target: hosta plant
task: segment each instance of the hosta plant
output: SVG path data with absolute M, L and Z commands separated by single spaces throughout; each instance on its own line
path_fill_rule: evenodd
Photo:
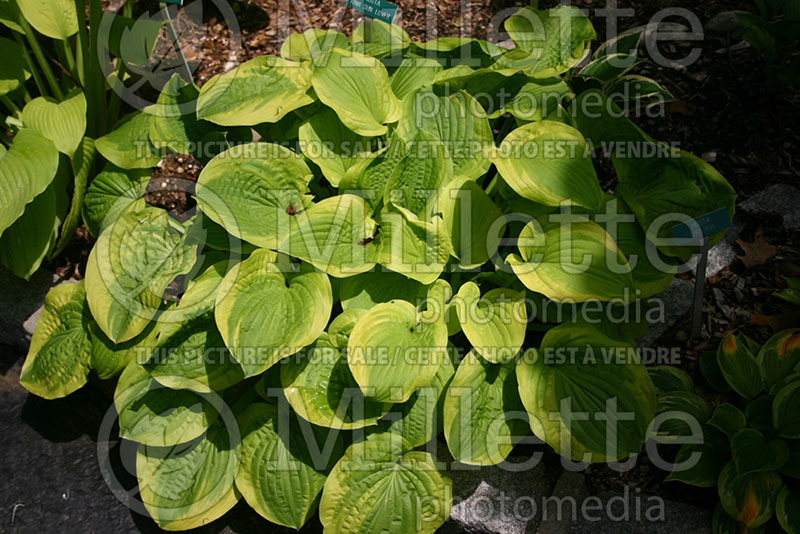
M 697 244 L 667 240 L 671 225 L 723 206 L 733 210 L 734 192 L 706 162 L 680 151 L 657 157 L 664 148 L 623 116 L 608 86 L 615 76 L 580 80 L 581 95 L 571 86 L 595 35 L 590 22 L 575 8 L 522 9 L 505 23 L 516 46 L 511 51 L 481 40 L 448 38 L 416 43 L 400 28 L 374 21 L 370 40 L 361 25 L 351 36 L 316 29 L 288 37 L 279 55 L 255 58 L 197 88 L 173 77 L 154 107 L 127 117 L 103 142 L 103 155 L 113 163 L 89 186 L 82 212 L 88 228 L 97 235 L 83 283 L 59 286 L 50 293 L 22 373 L 22 384 L 47 399 L 66 395 L 82 386 L 93 372 L 103 379 L 119 376 L 114 400 L 122 438 L 140 443 L 136 463 L 141 497 L 150 515 L 166 530 L 185 530 L 219 518 L 241 498 L 271 522 L 299 529 L 316 511 L 327 532 L 433 532 L 448 517 L 453 493 L 443 460 L 481 466 L 501 463 L 531 433 L 568 458 L 587 461 L 626 459 L 640 451 L 656 408 L 655 388 L 634 346 L 638 320 L 600 320 L 593 309 L 621 318 L 668 285 L 679 263 Z M 150 167 L 167 151 L 193 154 L 205 164 L 196 184 L 186 184 L 198 207 L 178 218 L 141 200 Z M 616 194 L 601 188 L 590 151 L 605 142 L 612 150 L 619 181 Z M 659 149 L 634 158 L 625 144 Z M 625 41 L 624 55 L 635 55 L 638 35 Z M 598 102 L 603 114 L 582 107 L 586 101 Z M 255 132 L 256 142 L 234 142 Z M 599 59 L 616 45 L 594 53 Z
M 663 429 L 662 437 L 692 435 L 689 421 L 695 424 L 702 438 L 683 445 L 678 453 L 677 468 L 667 479 L 703 487 L 717 487 L 720 503 L 714 517 L 714 531 L 719 533 L 768 532 L 772 524 L 780 525 L 786 533 L 800 533 L 800 370 L 800 330 L 794 329 L 777 333 L 760 347 L 743 334 L 728 333 L 716 352 L 704 355 L 700 361 L 701 370 L 708 383 L 731 400 L 717 405 L 713 412 L 695 392 L 691 377 L 674 368 L 658 368 L 651 371 L 657 389 L 659 411 L 682 412 L 688 416 Z

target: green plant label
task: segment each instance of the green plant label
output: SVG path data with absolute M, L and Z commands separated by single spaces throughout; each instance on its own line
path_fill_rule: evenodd
M 183 1 L 181 0 L 162 0 L 162 3 L 178 5 L 182 5 Z
M 388 24 L 391 24 L 397 12 L 398 6 L 389 2 L 382 0 L 347 0 L 347 6 L 354 9 L 368 16 L 382 21 Z
M 721 231 L 726 229 L 731 226 L 731 220 L 728 212 L 728 208 L 722 207 L 691 220 L 677 225 L 672 228 L 673 233 L 676 239 L 684 241 L 688 244 L 697 240 L 695 224 L 699 227 L 702 237 L 707 237 Z

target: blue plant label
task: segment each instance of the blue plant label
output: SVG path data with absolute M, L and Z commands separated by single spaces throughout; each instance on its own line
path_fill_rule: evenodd
M 672 228 L 673 233 L 676 239 L 688 243 L 696 241 L 700 238 L 709 236 L 730 227 L 731 223 L 727 208 L 723 207 L 700 216 L 687 222 L 678 224 Z M 696 234 L 699 227 L 700 235 Z
M 377 19 L 389 24 L 391 24 L 398 10 L 398 6 L 385 0 L 347 0 L 347 6 L 360 12 L 369 17 Z

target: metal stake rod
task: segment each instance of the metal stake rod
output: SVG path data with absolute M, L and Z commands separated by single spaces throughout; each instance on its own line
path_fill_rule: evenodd
M 168 9 L 168 4 L 161 2 L 161 8 L 162 14 L 170 30 L 173 39 L 174 45 L 180 58 L 183 63 L 190 83 L 194 84 L 194 81 L 192 73 L 187 61 L 183 53 L 178 35 L 172 22 L 172 19 Z
M 702 309 L 704 289 L 706 275 L 709 246 L 709 236 L 703 237 L 701 253 L 696 271 L 696 276 L 692 316 L 692 329 L 691 338 L 694 339 L 700 334 L 702 318 Z

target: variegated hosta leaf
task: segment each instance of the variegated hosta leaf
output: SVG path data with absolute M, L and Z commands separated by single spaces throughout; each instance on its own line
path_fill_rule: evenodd
M 396 122 L 401 114 L 401 104 L 392 91 L 388 75 L 384 66 L 376 58 L 357 53 L 334 48 L 321 58 L 319 64 L 314 67 L 311 83 L 320 101 L 335 111 L 344 125 L 357 134 L 364 136 L 379 136 L 387 133 L 386 124 Z
M 800 363 L 800 329 L 788 329 L 773 335 L 762 347 L 757 357 L 766 388 L 771 387 L 789 375 Z
M 391 87 L 394 94 L 401 100 L 418 89 L 432 84 L 436 76 L 442 69 L 442 65 L 434 59 L 425 57 L 411 56 L 403 60 L 390 76 Z
M 217 130 L 214 125 L 196 117 L 196 103 L 199 93 L 197 86 L 184 82 L 180 75 L 174 74 L 162 89 L 159 95 L 157 104 L 148 109 L 152 116 L 149 128 L 149 138 L 154 147 L 158 149 L 168 149 L 181 154 L 197 154 L 199 146 L 204 142 L 205 138 Z
M 762 391 L 764 387 L 757 359 L 751 348 L 750 340 L 743 334 L 738 336 L 731 330 L 717 348 L 717 361 L 722 374 L 727 382 L 738 394 L 747 399 L 752 399 Z
M 381 234 L 381 243 L 379 263 L 387 268 L 400 273 L 425 285 L 433 283 L 441 274 L 451 254 L 451 245 L 442 218 L 436 217 L 430 222 L 421 220 L 404 208 L 397 208 L 397 212 L 384 212 L 379 215 L 377 221 Z
M 597 224 L 587 219 L 576 219 L 571 222 L 558 225 L 552 223 L 540 224 L 535 219 L 524 227 L 519 237 L 520 256 L 510 255 L 506 260 L 519 278 L 528 289 L 542 294 L 554 300 L 573 300 L 577 302 L 597 300 L 627 299 L 631 297 L 633 284 L 629 266 L 626 258 L 605 230 Z
M 17 0 L 17 4 L 22 14 L 29 24 L 39 32 L 54 39 L 64 40 L 78 32 L 78 17 L 75 3 L 68 0 L 46 0 L 42 1 L 26 0 Z
M 238 418 L 242 437 L 241 465 L 236 476 L 236 487 L 251 507 L 271 522 L 299 530 L 317 509 L 319 495 L 327 478 L 326 473 L 342 453 L 341 439 L 337 433 L 315 428 L 308 424 L 298 424 L 297 416 L 284 406 L 280 408 L 273 405 L 261 403 L 249 406 Z
M 435 204 L 428 207 L 428 212 L 434 214 L 439 213 L 444 221 L 453 249 L 453 255 L 460 260 L 459 265 L 466 270 L 482 265 L 494 256 L 500 243 L 504 226 L 503 214 L 481 187 L 474 182 L 462 177 L 456 178 L 442 188 L 437 197 Z
M 576 460 L 593 462 L 624 459 L 639 452 L 647 436 L 647 430 L 655 412 L 655 389 L 633 344 L 610 338 L 596 328 L 586 325 L 563 324 L 553 328 L 546 333 L 538 350 L 527 350 L 518 363 L 516 371 L 521 399 L 530 418 L 532 432 L 562 455 Z
M 87 298 L 94 318 L 98 325 L 111 341 L 118 343 L 132 339 L 143 330 L 160 309 L 164 292 L 169 284 L 179 275 L 188 273 L 195 263 L 197 245 L 188 244 L 174 226 L 166 211 L 146 206 L 142 199 L 133 204 L 110 226 L 103 230 L 88 258 L 85 278 Z
M 136 470 L 141 499 L 150 515 L 161 528 L 172 531 L 188 530 L 208 524 L 225 514 L 236 504 L 240 497 L 234 486 L 234 479 L 240 464 L 240 438 L 235 422 L 231 421 L 229 425 L 217 424 L 208 429 L 206 434 L 188 443 L 166 448 L 141 445 L 137 451 Z
M 77 90 L 61 103 L 45 97 L 37 97 L 26 104 L 23 110 L 22 117 L 25 126 L 36 129 L 53 142 L 57 149 L 68 156 L 72 157 L 83 138 L 86 128 L 86 110 L 87 104 L 83 92 Z
M 250 126 L 262 123 L 275 123 L 292 111 L 315 101 L 306 93 L 310 86 L 311 72 L 306 64 L 287 60 L 276 56 L 260 56 L 246 62 L 231 71 L 214 76 L 201 88 L 197 103 L 197 118 L 225 126 Z
M 311 172 L 301 157 L 283 146 L 267 143 L 253 143 L 233 147 L 218 155 L 204 168 L 199 177 L 195 196 L 204 214 L 223 227 L 229 233 L 263 248 L 275 248 L 288 231 L 293 214 L 302 212 L 310 202 L 307 184 L 311 177 Z
M 346 277 L 367 271 L 373 268 L 378 260 L 380 242 L 377 238 L 377 222 L 370 217 L 371 210 L 366 201 L 356 195 L 342 195 L 327 198 L 303 211 L 298 212 L 291 220 L 289 228 L 277 250 L 306 261 L 334 277 Z
M 348 364 L 357 383 L 366 396 L 382 402 L 401 403 L 407 401 L 416 390 L 430 383 L 440 366 L 442 358 L 446 357 L 447 341 L 447 327 L 441 314 L 429 311 L 419 312 L 413 305 L 401 299 L 376 305 L 361 318 L 351 333 L 348 346 Z
M 247 377 L 262 373 L 282 358 L 292 355 L 305 346 L 311 344 L 323 331 L 329 319 L 332 307 L 332 292 L 330 282 L 324 273 L 312 272 L 304 267 L 298 272 L 283 273 L 275 262 L 277 258 L 275 253 L 259 248 L 246 260 L 238 264 L 226 275 L 217 292 L 215 315 L 217 325 L 227 346 L 244 370 Z
M 319 426 L 345 430 L 351 430 L 373 425 L 386 413 L 390 405 L 364 397 L 348 366 L 347 358 L 343 353 L 347 347 L 346 339 L 344 346 L 335 346 L 327 335 L 323 334 L 313 345 L 281 365 L 281 381 L 287 401 L 299 415 L 308 421 Z M 362 310 L 343 312 L 334 322 L 346 314 L 359 318 L 366 313 Z
M 552 121 L 540 121 L 517 128 L 507 135 L 497 150 L 492 160 L 506 183 L 518 194 L 524 198 L 549 206 L 560 206 L 563 202 L 593 210 L 600 206 L 602 194 L 592 161 L 586 149 L 586 141 L 578 130 L 565 124 Z
M 103 171 L 96 175 L 89 185 L 82 208 L 82 218 L 92 236 L 98 236 L 104 228 L 114 222 L 117 218 L 129 205 L 143 197 L 150 179 L 150 169 L 137 169 L 127 170 L 119 168 L 112 164 L 107 164 Z
M 414 139 L 406 142 L 407 150 L 405 155 L 393 169 L 385 186 L 385 190 L 383 194 L 384 204 L 392 204 L 405 208 L 419 217 L 424 217 L 427 206 L 431 198 L 437 195 L 441 187 L 453 180 L 453 163 L 447 154 L 447 150 L 443 142 L 424 131 L 417 131 Z
M 149 137 L 150 125 L 152 116 L 145 111 L 142 112 L 137 111 L 126 116 L 117 123 L 112 131 L 104 136 L 97 139 L 95 145 L 100 154 L 113 164 L 124 169 L 143 169 L 155 166 L 164 155 L 151 144 Z
M 370 139 L 362 137 L 348 129 L 339 119 L 334 111 L 326 108 L 315 113 L 300 126 L 298 133 L 301 147 L 304 153 L 308 158 L 319 166 L 323 174 L 330 184 L 336 188 L 348 170 L 370 153 L 372 143 Z
M 411 43 L 410 36 L 401 26 L 394 24 L 388 24 L 380 20 L 370 20 L 364 19 L 353 31 L 351 38 L 351 46 L 353 50 L 379 59 L 389 56 L 397 56 L 407 49 Z
M 52 181 L 58 169 L 59 155 L 53 143 L 37 131 L 32 129 L 22 129 L 15 137 L 9 150 L 0 156 L 0 236 L 18 218 L 23 214 L 26 205 L 43 192 Z
M 283 58 L 297 61 L 312 60 L 321 56 L 333 48 L 346 49 L 350 47 L 350 39 L 345 35 L 337 31 L 312 28 L 302 33 L 293 33 L 288 36 L 282 45 L 280 53 Z
M 478 354 L 491 363 L 501 363 L 513 360 L 521 348 L 525 338 L 527 323 L 527 312 L 525 304 L 525 293 L 503 288 L 492 289 L 482 296 L 479 287 L 473 282 L 466 282 L 459 290 L 454 303 L 462 328 L 468 340 Z
M 123 370 L 115 391 L 114 402 L 119 418 L 120 434 L 122 438 L 155 447 L 171 447 L 178 444 L 190 442 L 203 434 L 218 416 L 214 406 L 198 393 L 187 390 L 176 390 L 170 389 L 156 382 L 145 368 L 137 361 L 133 361 Z
M 489 118 L 498 118 L 507 112 L 520 121 L 534 122 L 543 120 L 558 109 L 559 104 L 568 96 L 572 96 L 572 92 L 567 84 L 559 78 L 541 79 L 532 82 L 527 82 L 517 91 L 513 98 L 491 114 Z
M 405 443 L 401 436 L 390 433 L 370 435 L 366 440 L 350 446 L 331 472 L 326 481 L 320 506 L 320 519 L 326 531 L 344 534 L 355 534 L 365 532 L 390 532 L 398 534 L 433 534 L 444 522 L 449 515 L 452 502 L 452 484 L 449 478 L 439 473 L 433 457 L 426 452 L 408 452 L 404 454 Z
M 453 172 L 455 176 L 475 180 L 486 172 L 491 164 L 486 155 L 486 149 L 494 146 L 492 131 L 485 112 L 479 103 L 467 91 L 460 91 L 452 95 L 440 97 L 435 94 L 431 88 L 423 88 L 405 97 L 403 101 L 403 115 L 398 124 L 398 133 L 408 142 L 415 140 L 417 131 L 422 130 L 444 143 L 446 153 L 453 162 Z
M 742 475 L 738 474 L 735 464 L 731 461 L 723 469 L 719 476 L 718 489 L 721 504 L 726 513 L 749 529 L 758 527 L 766 523 L 773 515 L 775 508 L 775 503 L 782 485 L 781 477 L 776 471 L 758 472 Z
M 86 383 L 90 368 L 91 352 L 91 341 L 89 336 L 88 327 L 91 320 L 86 302 L 83 284 L 64 283 L 55 287 L 46 294 L 44 307 L 33 334 L 29 351 L 21 371 L 20 382 L 27 390 L 41 397 L 48 399 L 63 397 L 80 388 Z
M 458 366 L 456 373 L 445 394 L 444 407 L 445 435 L 449 451 L 457 461 L 472 465 L 496 465 L 507 458 L 517 441 L 528 434 L 527 417 L 519 396 L 513 363 L 493 364 L 483 359 L 473 350 L 469 352 Z
M 100 379 L 105 380 L 112 378 L 120 374 L 132 361 L 144 361 L 146 355 L 152 348 L 155 323 L 151 323 L 144 331 L 131 340 L 121 343 L 113 343 L 102 331 L 94 321 L 89 326 L 91 341 L 91 369 L 97 374 Z
M 398 299 L 408 301 L 415 305 L 426 296 L 426 287 L 419 282 L 394 272 L 384 272 L 381 268 L 376 270 L 341 279 L 339 286 L 339 295 L 342 307 L 345 311 L 352 310 L 368 310 L 376 304 Z
M 526 73 L 538 78 L 552 77 L 565 72 L 580 62 L 587 54 L 590 41 L 597 37 L 590 20 L 575 6 L 560 6 L 552 9 L 540 10 L 530 7 L 522 8 L 505 21 L 505 29 L 516 45 L 515 49 L 504 54 L 497 62 L 497 67 L 525 69 Z

